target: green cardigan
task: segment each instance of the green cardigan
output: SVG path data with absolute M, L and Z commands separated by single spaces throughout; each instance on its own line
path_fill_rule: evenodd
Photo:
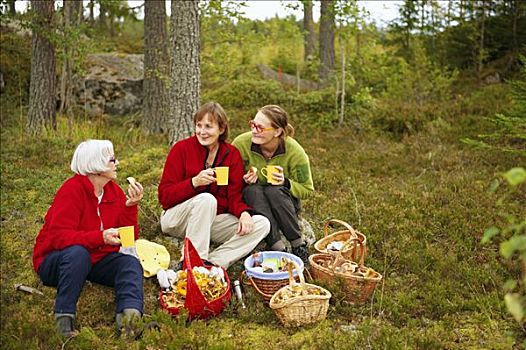
M 287 137 L 277 150 L 271 159 L 266 160 L 261 151 L 260 146 L 252 143 L 252 132 L 247 132 L 236 137 L 232 143 L 240 152 L 244 163 L 245 173 L 250 166 L 255 166 L 258 170 L 258 184 L 268 185 L 266 177 L 259 171 L 267 165 L 280 165 L 284 170 L 284 174 L 286 179 L 285 186 L 289 187 L 292 195 L 297 198 L 303 199 L 308 197 L 314 190 L 312 176 L 308 157 L 301 145 L 291 137 Z

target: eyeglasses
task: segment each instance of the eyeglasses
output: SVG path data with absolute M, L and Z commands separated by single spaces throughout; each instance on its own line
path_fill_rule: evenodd
M 257 124 L 254 120 L 250 120 L 249 123 L 250 128 L 255 130 L 258 133 L 262 133 L 260 132 L 275 130 L 275 128 L 273 127 L 269 127 L 265 128 L 265 127 L 259 124 Z
M 109 163 L 110 162 L 115 164 L 118 160 L 114 157 L 113 157 L 109 159 Z

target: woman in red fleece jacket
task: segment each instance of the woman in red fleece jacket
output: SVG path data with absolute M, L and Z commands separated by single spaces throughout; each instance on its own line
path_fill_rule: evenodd
M 117 176 L 118 161 L 115 157 L 112 142 L 105 140 L 87 140 L 78 146 L 73 156 L 71 168 L 75 175 L 69 179 L 60 187 L 46 215 L 44 224 L 36 240 L 33 255 L 34 268 L 45 285 L 57 287 L 57 293 L 55 303 L 55 318 L 59 332 L 65 336 L 73 336 L 77 301 L 86 280 L 115 288 L 116 300 L 116 319 L 118 330 L 123 324 L 123 320 L 141 316 L 143 309 L 143 271 L 138 259 L 130 255 L 119 253 L 120 243 L 117 227 L 134 226 L 136 239 L 138 235 L 137 214 L 137 205 L 143 196 L 143 187 L 136 182 L 129 185 L 127 197 L 114 181 Z
M 242 159 L 238 150 L 226 142 L 228 134 L 228 121 L 224 110 L 218 103 L 210 102 L 203 105 L 194 115 L 195 135 L 174 144 L 167 157 L 158 191 L 159 200 L 164 210 L 161 217 L 161 228 L 164 233 L 180 238 L 189 237 L 201 258 L 216 265 L 227 268 L 237 260 L 246 255 L 268 234 L 270 227 L 268 219 L 260 215 L 253 215 L 253 210 L 242 200 L 243 178 L 244 172 Z M 221 186 L 216 183 L 214 167 L 229 167 L 228 185 Z M 209 246 L 211 241 L 222 244 L 210 253 Z

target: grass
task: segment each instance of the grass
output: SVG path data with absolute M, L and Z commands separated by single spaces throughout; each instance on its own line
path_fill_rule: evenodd
M 429 123 L 421 132 L 396 140 L 386 134 L 371 131 L 355 134 L 344 128 L 324 131 L 302 124 L 297 129 L 298 138 L 311 157 L 316 193 L 303 203 L 304 216 L 310 221 L 319 238 L 326 219 L 338 217 L 368 236 L 368 264 L 386 277 L 366 305 L 349 305 L 338 288 L 334 288 L 327 320 L 310 326 L 288 329 L 282 327 L 273 313 L 250 287 L 244 288 L 248 311 L 238 310 L 235 304 L 229 305 L 223 314 L 211 320 L 187 323 L 183 317 L 173 318 L 159 310 L 157 280 L 145 280 L 145 319 L 159 321 L 161 332 L 147 332 L 140 341 L 130 342 L 113 338 L 113 290 L 88 283 L 83 290 L 78 306 L 79 335 L 65 343 L 55 332 L 53 318 L 55 289 L 43 286 L 34 272 L 31 263 L 32 248 L 47 209 L 61 183 L 70 176 L 69 161 L 76 145 L 85 138 L 107 138 L 114 142 L 116 154 L 120 161 L 118 183 L 124 185 L 126 176 L 135 176 L 145 187 L 146 191 L 139 217 L 142 237 L 164 244 L 175 258 L 179 253 L 177 247 L 163 237 L 158 226 L 159 208 L 156 189 L 169 146 L 161 137 L 143 135 L 130 118 L 109 117 L 93 120 L 78 118 L 69 138 L 66 119 L 59 118 L 59 132 L 39 138 L 26 138 L 23 133 L 23 111 L 3 109 L 1 139 L 1 330 L 0 341 L 4 349 L 244 349 L 350 349 L 355 348 L 382 349 L 518 349 L 525 337 L 504 308 L 502 287 L 506 279 L 519 273 L 516 265 L 502 262 L 495 245 L 480 245 L 482 230 L 501 219 L 495 205 L 497 194 L 488 193 L 489 183 L 497 174 L 517 165 L 524 165 L 524 160 L 512 155 L 476 151 L 459 142 L 460 138 L 477 134 L 485 125 L 475 116 L 467 115 L 439 123 Z M 525 204 L 524 187 L 514 202 L 510 202 L 505 209 L 518 214 Z M 15 282 L 41 289 L 45 296 L 23 293 L 14 289 Z M 241 132 L 243 111 L 232 111 L 233 136 Z M 231 278 L 237 278 L 240 268 L 238 264 L 231 272 Z

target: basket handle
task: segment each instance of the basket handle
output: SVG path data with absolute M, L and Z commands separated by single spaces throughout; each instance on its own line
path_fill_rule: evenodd
M 364 261 L 366 253 L 366 246 L 357 238 L 353 238 L 346 242 L 340 251 L 338 252 L 336 260 L 334 264 L 336 266 L 337 262 L 340 263 L 344 262 L 349 259 L 345 258 L 342 253 L 346 250 L 347 247 L 351 247 L 352 254 L 350 260 L 353 261 L 358 262 L 359 266 L 364 266 Z M 356 256 L 357 250 L 358 252 L 358 256 Z
M 348 230 L 350 231 L 351 235 L 350 239 L 353 238 L 357 238 L 358 236 L 353 228 L 346 222 L 341 220 L 335 219 L 331 219 L 327 220 L 324 226 L 324 237 L 328 237 L 329 225 L 334 223 L 339 224 L 343 226 Z
M 288 266 L 289 280 L 289 285 L 292 286 L 297 283 L 294 278 L 293 274 L 293 270 L 296 269 L 300 282 L 302 289 L 304 289 L 305 285 L 305 279 L 297 262 L 290 260 L 289 264 L 293 264 L 293 267 Z
M 266 298 L 270 299 L 272 296 L 272 294 L 267 294 L 260 290 L 257 285 L 253 280 L 252 277 L 246 275 L 246 270 L 243 270 L 241 273 L 240 278 L 243 283 L 246 284 L 252 285 L 259 294 Z M 246 283 L 245 278 L 249 280 L 247 281 L 250 283 Z

